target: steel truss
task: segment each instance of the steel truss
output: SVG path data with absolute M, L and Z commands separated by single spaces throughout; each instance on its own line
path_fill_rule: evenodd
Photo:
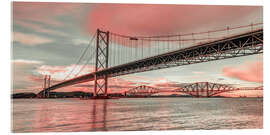
M 176 92 L 180 92 L 188 94 L 192 96 L 199 97 L 209 97 L 217 95 L 221 93 L 231 92 L 238 91 L 254 91 L 263 90 L 263 88 L 262 86 L 258 87 L 243 87 L 237 88 L 229 85 L 216 83 L 206 82 L 198 82 L 196 83 L 190 84 L 178 89 L 179 90 L 175 90 Z
M 108 67 L 109 46 L 109 32 L 104 32 L 98 29 L 97 30 L 96 48 L 96 59 L 95 72 L 97 72 L 103 69 L 107 69 Z M 108 75 L 106 74 L 102 74 L 104 75 L 98 77 L 98 75 L 96 74 L 94 74 L 94 96 L 107 96 L 108 77 Z
M 132 88 L 124 93 L 126 94 L 124 95 L 128 95 L 128 96 L 130 95 L 135 96 L 140 95 L 144 95 L 148 96 L 156 93 L 159 93 L 160 91 L 159 89 L 149 86 L 142 85 L 134 88 Z
M 176 89 L 170 90 L 162 90 L 154 87 L 148 86 L 143 85 L 135 87 L 130 89 L 125 92 L 125 95 L 130 96 L 149 96 L 157 93 L 166 92 L 176 92 L 183 93 L 196 97 L 211 97 L 217 95 L 221 93 L 231 92 L 238 91 L 254 91 L 263 90 L 263 88 L 262 86 L 258 87 L 245 87 L 237 88 L 229 85 L 216 83 L 206 82 L 195 82 L 197 83 L 188 84 Z
M 192 96 L 199 97 L 210 97 L 216 95 L 220 93 L 234 91 L 239 90 L 241 89 L 238 89 L 229 85 L 215 83 L 205 82 L 198 82 L 196 83 L 195 83 L 184 86 L 176 91 L 188 94 Z

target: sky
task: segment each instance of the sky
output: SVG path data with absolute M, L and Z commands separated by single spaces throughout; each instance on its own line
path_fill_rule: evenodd
M 97 27 L 111 32 L 125 35 L 140 36 L 147 36 L 197 32 L 213 30 L 229 27 L 234 27 L 263 22 L 263 10 L 261 6 L 218 6 L 196 5 L 152 5 L 120 4 L 66 3 L 28 2 L 12 2 L 12 63 L 13 72 L 12 93 L 25 92 L 32 92 L 37 93 L 42 89 L 43 79 L 44 75 L 52 75 L 52 85 L 62 80 L 76 67 L 75 72 L 84 65 L 75 65 L 78 59 L 94 35 Z M 254 87 L 263 85 L 263 54 L 255 55 L 216 61 L 183 66 L 122 76 L 109 79 L 109 92 L 121 92 L 136 86 L 143 85 L 166 88 L 176 88 L 186 83 L 203 82 L 207 81 L 211 82 L 229 84 L 238 87 Z M 79 90 L 88 92 L 92 91 L 93 82 L 85 83 L 59 89 L 56 91 L 75 91 Z M 93 71 L 95 66 L 91 62 L 79 75 L 85 74 Z M 124 53 L 125 46 L 117 44 L 123 48 L 114 48 L 113 53 L 119 54 Z M 89 50 L 94 50 L 95 46 L 91 45 Z M 77 73 L 73 73 L 69 76 L 73 77 Z M 257 93 L 245 93 L 256 95 Z

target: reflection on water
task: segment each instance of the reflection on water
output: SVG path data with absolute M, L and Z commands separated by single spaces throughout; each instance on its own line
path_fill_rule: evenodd
M 263 102 L 261 98 L 177 98 L 126 98 L 122 99 L 96 100 L 62 99 L 17 99 L 13 100 L 13 132 L 65 132 L 88 131 L 101 131 L 144 130 L 165 130 L 206 129 L 239 129 L 262 128 L 263 115 Z

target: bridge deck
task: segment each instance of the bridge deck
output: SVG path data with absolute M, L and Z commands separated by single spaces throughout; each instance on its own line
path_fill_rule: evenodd
M 198 63 L 224 59 L 249 55 L 263 53 L 263 29 L 262 29 L 251 32 L 249 32 L 230 37 L 210 42 L 199 44 L 198 45 L 182 49 L 166 53 L 160 55 L 154 56 L 124 64 L 112 67 L 95 72 L 84 75 L 61 82 L 50 87 L 45 89 L 45 91 L 48 91 L 56 89 L 67 86 L 94 80 L 94 74 L 97 74 L 97 79 L 102 78 L 106 73 L 109 77 L 113 77 L 128 74 L 160 69 Z M 41 94 L 44 90 L 40 92 Z

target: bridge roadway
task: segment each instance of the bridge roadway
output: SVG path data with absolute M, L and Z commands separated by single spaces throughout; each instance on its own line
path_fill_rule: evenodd
M 198 45 L 182 49 L 154 56 L 116 66 L 94 72 L 76 77 L 53 85 L 43 90 L 38 94 L 40 94 L 44 91 L 49 91 L 57 89 L 63 87 L 85 82 L 92 81 L 94 80 L 94 75 L 97 74 L 97 79 L 101 79 L 106 74 L 110 77 L 114 77 L 127 74 L 142 72 L 172 67 L 205 62 L 224 59 L 230 58 L 250 55 L 263 53 L 263 29 L 245 33 L 237 35 L 218 40 L 199 44 Z

